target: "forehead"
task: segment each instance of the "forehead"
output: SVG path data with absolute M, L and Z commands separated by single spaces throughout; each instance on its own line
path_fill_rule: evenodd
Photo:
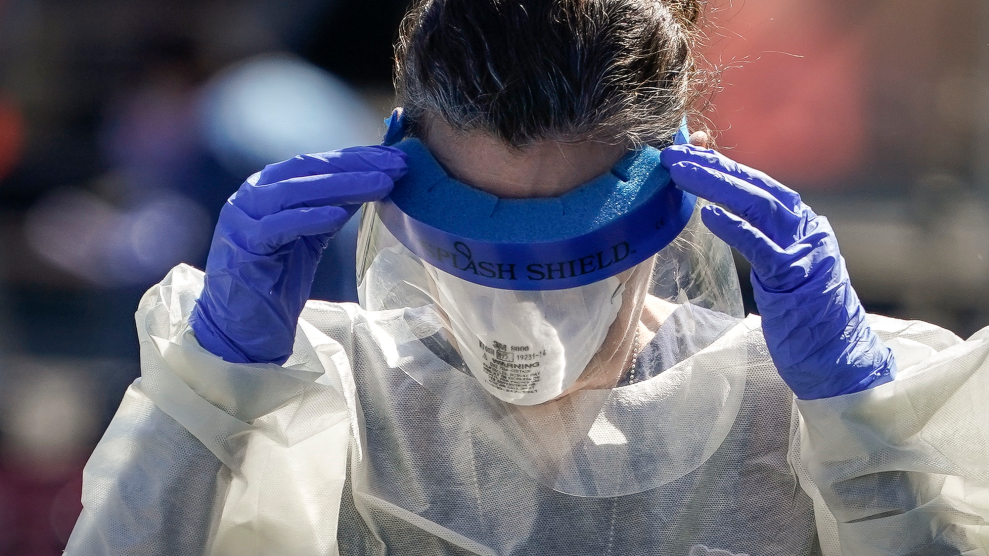
M 509 146 L 496 137 L 479 132 L 464 133 L 456 131 L 435 117 L 429 122 L 423 140 L 429 150 L 451 176 L 463 182 L 500 198 L 535 198 L 558 197 L 609 171 L 627 151 L 625 147 L 590 141 L 574 142 L 541 141 L 520 149 Z

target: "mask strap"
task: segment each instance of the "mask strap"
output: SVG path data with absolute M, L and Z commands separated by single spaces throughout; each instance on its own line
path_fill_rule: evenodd
M 679 129 L 674 136 L 674 145 L 689 144 L 689 139 L 690 133 L 687 124 L 687 119 L 685 115 L 682 119 L 681 125 Z
M 406 121 L 402 108 L 399 107 L 394 109 L 391 115 L 384 120 L 387 129 L 382 144 L 385 146 L 392 146 L 403 140 L 406 135 Z

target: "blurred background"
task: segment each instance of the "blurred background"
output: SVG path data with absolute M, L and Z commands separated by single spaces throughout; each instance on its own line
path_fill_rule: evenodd
M 265 164 L 297 154 L 377 142 L 392 104 L 391 45 L 408 0 L 0 0 L 0 555 L 59 555 L 80 510 L 81 469 L 128 385 L 139 373 L 133 314 L 141 295 L 179 261 L 202 267 L 219 206 L 247 176 Z M 989 4 L 982 0 L 746 0 L 713 0 L 709 6 L 707 60 L 723 70 L 721 87 L 708 114 L 720 148 L 739 161 L 760 168 L 801 192 L 808 203 L 833 221 L 857 291 L 870 311 L 935 322 L 965 336 L 989 323 L 989 122 Z M 353 226 L 341 233 L 321 267 L 314 298 L 354 300 Z

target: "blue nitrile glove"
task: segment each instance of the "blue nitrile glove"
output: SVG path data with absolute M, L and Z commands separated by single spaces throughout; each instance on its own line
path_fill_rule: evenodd
M 283 364 L 292 352 L 298 318 L 310 292 L 317 264 L 331 237 L 342 228 L 364 203 L 378 200 L 390 193 L 394 182 L 406 172 L 405 153 L 389 147 L 370 146 L 296 157 L 267 167 L 247 180 L 222 208 L 213 239 L 206 268 L 205 287 L 190 318 L 190 323 L 199 342 L 204 348 L 230 362 Z
M 826 218 L 817 215 L 802 202 L 799 195 L 763 173 L 736 163 L 714 151 L 681 144 L 662 151 L 662 164 L 670 170 L 673 182 L 682 189 L 727 208 L 711 205 L 702 208 L 702 221 L 715 234 L 742 254 L 752 264 L 751 276 L 756 302 L 761 314 L 763 330 L 770 353 L 783 379 L 800 399 L 818 399 L 856 392 L 890 381 L 895 373 L 894 357 L 865 323 L 865 313 L 852 287 L 832 229 Z

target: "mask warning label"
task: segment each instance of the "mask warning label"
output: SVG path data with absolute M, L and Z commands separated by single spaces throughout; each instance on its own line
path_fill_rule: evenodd
M 540 366 L 541 360 L 546 354 L 545 350 L 535 350 L 529 345 L 508 345 L 495 341 L 490 346 L 479 340 L 479 347 L 482 351 L 483 369 L 487 376 L 488 383 L 499 390 L 510 393 L 537 393 L 540 380 Z

